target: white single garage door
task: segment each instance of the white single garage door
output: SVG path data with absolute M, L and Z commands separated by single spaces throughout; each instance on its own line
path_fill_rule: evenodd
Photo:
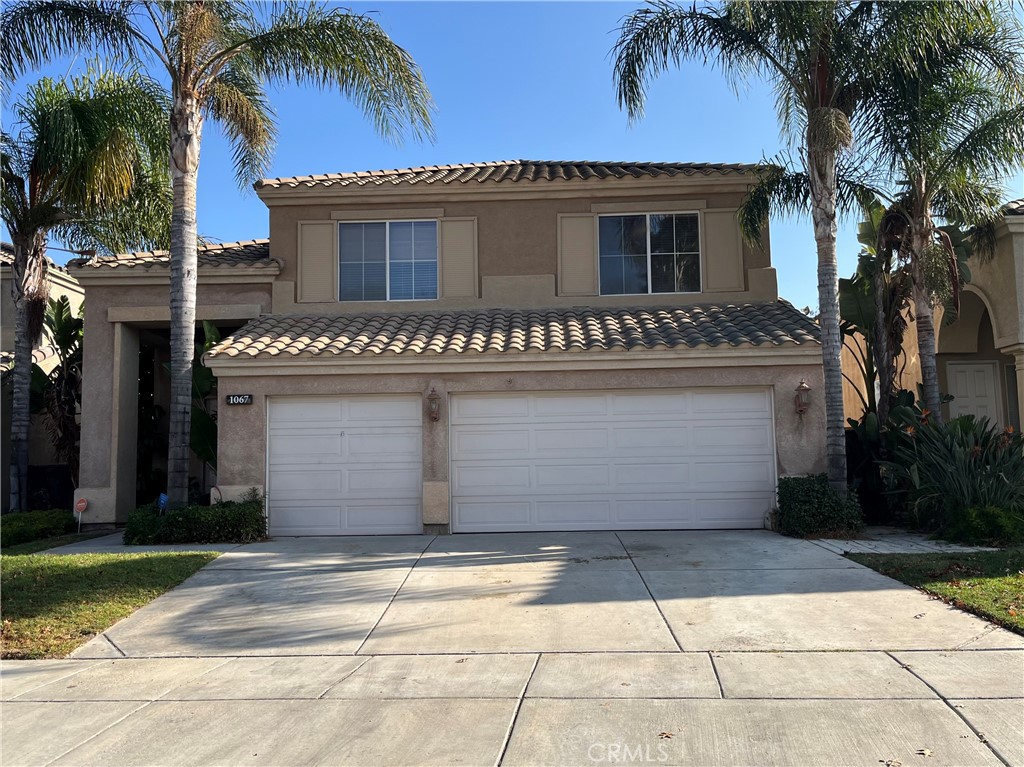
M 453 395 L 451 406 L 451 482 L 453 530 L 460 532 L 554 530 L 761 528 L 774 499 L 776 476 L 771 393 L 766 389 L 696 389 L 664 391 Z
M 268 404 L 268 522 L 271 535 L 353 535 L 422 532 L 421 502 L 422 440 L 421 398 L 417 396 L 356 396 L 344 397 L 271 398 Z

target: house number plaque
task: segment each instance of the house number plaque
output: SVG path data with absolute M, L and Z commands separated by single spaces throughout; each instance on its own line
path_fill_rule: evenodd
M 225 396 L 226 405 L 251 405 L 253 402 L 253 394 L 230 394 Z

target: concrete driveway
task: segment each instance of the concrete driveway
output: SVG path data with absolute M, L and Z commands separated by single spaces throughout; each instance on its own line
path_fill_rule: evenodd
M 3 764 L 576 765 L 639 763 L 719 765 L 1024 765 L 1024 639 L 940 603 L 813 544 L 762 532 L 642 532 L 279 540 L 231 549 L 187 582 L 115 626 L 64 661 L 6 662 L 2 666 Z

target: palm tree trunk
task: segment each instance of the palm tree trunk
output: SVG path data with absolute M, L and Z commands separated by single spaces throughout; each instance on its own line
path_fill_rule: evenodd
M 42 325 L 41 316 L 49 290 L 45 254 L 46 234 L 38 231 L 28 236 L 14 236 L 15 258 L 12 267 L 11 291 L 15 312 L 14 366 L 12 372 L 11 452 L 9 470 L 9 509 L 13 511 L 29 511 L 28 489 L 29 435 L 31 419 L 30 394 L 32 371 L 32 351 L 39 337 Z
M 32 346 L 29 330 L 29 308 L 26 301 L 18 295 L 15 299 L 15 318 L 14 365 L 11 372 L 12 394 L 11 433 L 11 449 L 9 471 L 9 510 L 14 511 L 28 511 L 27 479 L 28 471 L 30 414 L 29 395 L 31 378 Z M 20 293 L 13 285 L 18 280 L 12 280 L 12 291 Z
M 913 275 L 913 290 L 915 306 L 915 316 L 925 409 L 930 410 L 930 418 L 941 423 L 942 419 L 940 394 L 937 371 L 935 330 L 931 296 L 924 276 L 922 262 L 915 242 L 915 249 L 912 269 Z
M 185 505 L 188 501 L 192 388 L 192 368 L 194 353 L 197 271 L 197 230 L 196 191 L 202 124 L 198 102 L 192 95 L 176 92 L 171 119 L 171 168 L 173 184 L 173 209 L 171 229 L 170 268 L 170 390 L 168 469 L 168 496 L 171 507 Z
M 884 425 L 887 421 L 894 380 L 893 362 L 889 349 L 889 327 L 887 307 L 887 300 L 888 287 L 886 283 L 887 272 L 886 261 L 878 250 L 872 283 L 875 307 L 875 330 L 872 349 L 879 386 L 879 392 L 876 404 L 876 410 L 879 423 Z
M 810 150 L 807 155 L 812 207 L 812 216 L 818 256 L 818 284 L 819 318 L 825 391 L 827 474 L 830 485 L 845 497 L 847 486 L 847 474 L 842 370 L 841 365 L 842 340 L 838 295 L 838 272 L 836 252 L 837 223 L 836 214 L 836 150 Z

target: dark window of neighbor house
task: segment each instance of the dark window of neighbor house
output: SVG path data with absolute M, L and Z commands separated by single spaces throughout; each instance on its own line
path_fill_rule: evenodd
M 341 223 L 339 235 L 340 260 L 339 277 L 339 300 L 344 301 L 395 301 L 436 299 L 438 295 L 437 221 L 392 221 L 380 222 Z
M 600 292 L 604 295 L 701 292 L 699 219 L 697 213 L 656 213 L 646 214 L 600 216 L 599 224 Z

